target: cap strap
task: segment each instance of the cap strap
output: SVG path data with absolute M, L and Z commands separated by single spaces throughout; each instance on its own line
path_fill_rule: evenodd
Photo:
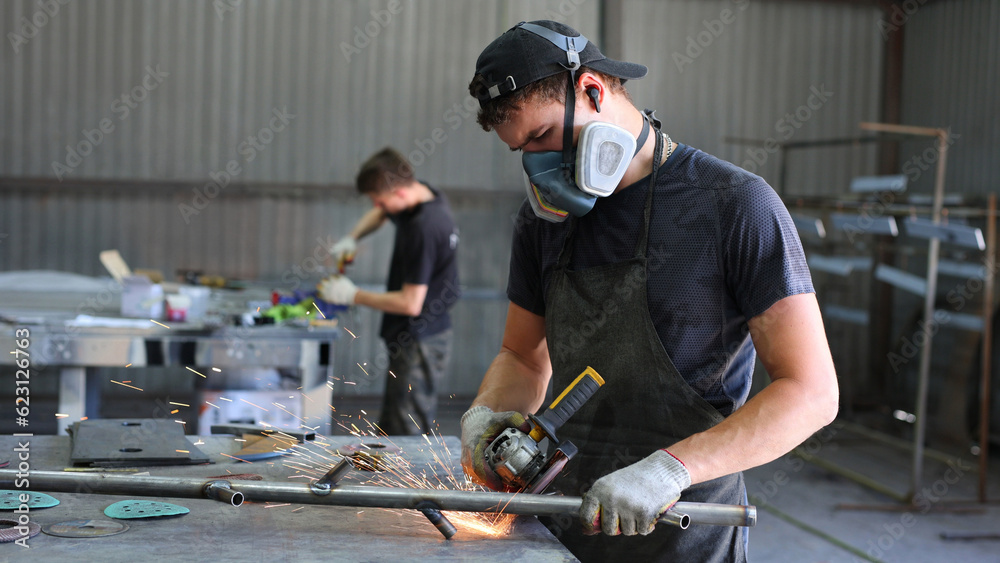
M 489 99 L 493 99 L 516 89 L 516 84 L 512 76 L 508 75 L 504 81 L 489 88 L 488 91 Z
M 518 25 L 525 30 L 545 38 L 559 48 L 567 53 L 567 62 L 564 66 L 571 70 L 575 70 L 581 66 L 579 54 L 586 46 L 588 42 L 587 38 L 582 35 L 571 37 L 559 33 L 539 25 L 528 23 L 522 23 Z

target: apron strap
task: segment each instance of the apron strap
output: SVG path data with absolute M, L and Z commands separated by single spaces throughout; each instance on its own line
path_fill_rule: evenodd
M 653 197 L 656 185 L 656 179 L 663 153 L 664 147 L 664 142 L 663 135 L 660 131 L 659 127 L 654 127 L 655 135 L 656 135 L 652 169 L 647 194 L 643 215 L 643 228 L 638 242 L 636 246 L 635 257 L 640 258 L 645 258 L 647 254 L 648 240 L 651 212 Z

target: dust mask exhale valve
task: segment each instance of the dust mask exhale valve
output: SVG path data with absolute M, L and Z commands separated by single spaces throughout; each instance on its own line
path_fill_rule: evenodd
M 529 201 L 535 214 L 539 217 L 554 222 L 563 222 L 570 215 L 579 217 L 590 211 L 598 198 L 611 195 L 621 181 L 631 161 L 648 134 L 649 122 L 645 120 L 639 143 L 627 130 L 607 122 L 592 122 L 582 127 L 569 174 L 564 169 L 564 156 L 562 151 L 534 152 L 524 152 L 522 162 L 527 178 L 526 188 Z

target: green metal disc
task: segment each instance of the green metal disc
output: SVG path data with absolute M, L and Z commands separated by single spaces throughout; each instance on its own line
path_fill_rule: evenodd
M 135 500 L 128 500 L 115 503 L 107 507 L 104 512 L 106 516 L 118 519 L 131 519 L 160 517 L 182 515 L 191 512 L 185 507 L 164 502 Z
M 61 503 L 58 499 L 46 494 L 37 492 L 21 490 L 0 490 L 0 510 L 16 510 L 22 503 L 20 499 L 21 495 L 28 495 L 28 500 L 25 504 L 31 509 L 37 509 L 53 507 Z

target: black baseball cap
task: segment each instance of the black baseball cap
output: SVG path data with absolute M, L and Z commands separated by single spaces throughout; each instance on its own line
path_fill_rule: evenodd
M 493 99 L 539 80 L 571 69 L 576 55 L 580 66 L 585 66 L 624 80 L 643 78 L 647 73 L 647 66 L 610 59 L 604 56 L 595 44 L 567 25 L 549 20 L 539 20 L 531 22 L 521 22 L 507 31 L 488 45 L 481 53 L 476 64 L 476 74 L 470 86 L 470 94 L 479 99 L 481 105 Z

